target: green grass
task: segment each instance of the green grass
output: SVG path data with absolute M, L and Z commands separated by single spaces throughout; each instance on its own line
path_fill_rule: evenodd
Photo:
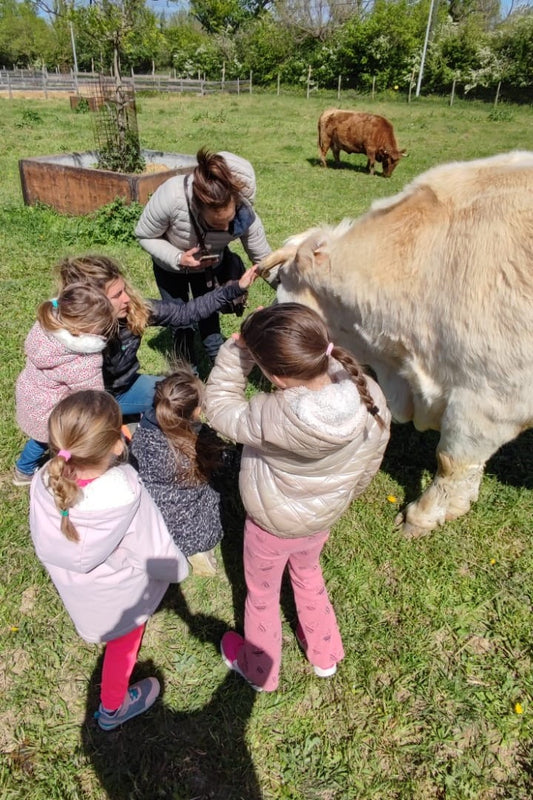
M 294 608 L 289 591 L 283 593 L 284 644 L 281 683 L 277 693 L 257 695 L 224 668 L 218 653 L 220 635 L 227 627 L 242 624 L 244 594 L 240 554 L 242 515 L 237 500 L 220 556 L 225 566 L 214 580 L 192 578 L 171 590 L 148 626 L 136 675 L 157 674 L 164 684 L 164 696 L 150 714 L 111 734 L 100 733 L 91 717 L 97 703 L 101 649 L 81 642 L 32 550 L 27 523 L 27 494 L 9 483 L 12 464 L 24 440 L 14 422 L 13 385 L 23 364 L 23 343 L 39 302 L 53 291 L 52 265 L 65 254 L 102 250 L 122 261 L 134 284 L 148 296 L 156 293 L 147 255 L 133 242 L 104 239 L 99 222 L 59 216 L 45 208 L 23 207 L 17 162 L 20 157 L 93 149 L 90 115 L 72 114 L 66 100 L 1 100 L 0 215 L 2 337 L 0 365 L 3 432 L 0 444 L 0 554 L 3 571 L 0 593 L 0 794 L 3 800 L 99 799 L 248 800 L 525 800 L 532 796 L 533 695 L 531 613 L 532 594 L 533 437 L 528 433 L 502 450 L 490 461 L 478 501 L 468 515 L 417 541 L 404 540 L 392 524 L 399 506 L 415 497 L 434 471 L 435 434 L 418 434 L 411 426 L 395 427 L 380 475 L 335 527 L 323 557 L 325 575 L 344 638 L 346 657 L 334 680 L 319 681 L 302 658 L 293 636 Z M 514 148 L 533 149 L 533 110 L 505 105 L 497 115 L 490 105 L 427 99 L 408 105 L 394 98 L 371 100 L 345 95 L 340 105 L 379 112 L 393 121 L 400 146 L 410 151 L 390 180 L 366 175 L 363 156 L 342 156 L 343 170 L 317 167 L 316 124 L 321 110 L 338 103 L 332 93 L 305 98 L 256 94 L 237 97 L 140 97 L 139 127 L 144 147 L 194 154 L 201 145 L 234 151 L 253 160 L 258 180 L 257 206 L 273 246 L 312 225 L 362 214 L 374 199 L 392 194 L 425 169 L 443 161 L 481 157 Z M 164 370 L 165 335 L 154 329 L 145 338 L 140 355 L 146 371 Z M 250 306 L 269 302 L 273 292 L 259 281 L 252 287 Z M 237 327 L 237 319 L 223 317 L 226 334 Z

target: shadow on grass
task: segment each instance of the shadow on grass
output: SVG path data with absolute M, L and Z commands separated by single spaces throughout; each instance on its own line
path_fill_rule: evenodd
M 436 469 L 436 449 L 439 439 L 439 433 L 434 431 L 418 432 L 412 424 L 392 424 L 391 438 L 382 463 L 382 469 L 394 479 L 405 490 L 405 502 L 409 503 L 417 498 L 421 492 L 423 474 L 428 471 L 432 476 Z M 485 473 L 493 476 L 504 485 L 533 489 L 533 429 L 524 433 L 498 450 L 487 463 Z
M 331 158 L 326 158 L 326 169 L 346 170 L 367 175 L 370 175 L 365 162 L 357 163 L 349 162 L 345 160 L 342 160 L 338 162 Z M 321 162 L 319 158 L 308 157 L 307 162 L 312 166 L 321 166 Z M 380 171 L 376 171 L 374 177 L 385 177 Z
M 109 800 L 154 800 L 158 798 L 173 800 L 260 800 L 262 795 L 245 739 L 247 725 L 257 694 L 230 671 L 205 706 L 193 711 L 171 709 L 164 701 L 164 680 L 160 670 L 150 661 L 136 664 L 132 682 L 154 674 L 162 685 L 161 696 L 150 711 L 112 732 L 101 732 L 93 715 L 99 703 L 99 685 L 102 663 L 101 656 L 91 677 L 87 699 L 86 718 L 82 727 L 82 745 Z M 180 589 L 176 585 L 167 594 L 165 605 L 172 608 L 187 623 L 191 635 L 218 648 L 220 638 L 226 627 L 222 621 L 207 615 L 190 613 Z

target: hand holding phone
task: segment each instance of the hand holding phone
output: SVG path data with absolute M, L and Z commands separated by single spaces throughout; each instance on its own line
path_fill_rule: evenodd
M 200 256 L 199 260 L 202 266 L 206 267 L 209 266 L 213 266 L 218 263 L 218 256 L 214 255 L 204 255 Z

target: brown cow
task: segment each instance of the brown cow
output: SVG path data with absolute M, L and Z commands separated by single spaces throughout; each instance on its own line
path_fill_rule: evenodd
M 326 166 L 326 155 L 329 149 L 332 151 L 336 164 L 340 163 L 340 150 L 350 153 L 362 153 L 368 156 L 367 167 L 373 176 L 376 161 L 382 164 L 384 177 L 390 177 L 401 157 L 407 154 L 405 150 L 399 150 L 396 141 L 392 124 L 384 117 L 368 113 L 343 110 L 332 108 L 324 111 L 319 118 L 318 127 L 318 142 L 320 159 L 323 166 Z

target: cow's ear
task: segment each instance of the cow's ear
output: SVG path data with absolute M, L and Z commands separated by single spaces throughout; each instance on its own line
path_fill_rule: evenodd
M 408 153 L 406 149 L 402 149 L 399 154 L 399 155 L 403 157 L 407 157 L 408 155 Z
M 325 249 L 326 241 L 322 235 L 318 236 L 315 235 L 307 239 L 298 250 L 297 258 L 298 266 L 303 270 L 311 269 L 315 266 L 321 267 L 327 257 Z
M 319 267 L 323 267 L 329 260 L 329 255 L 323 243 L 313 250 L 313 261 L 315 265 Z

